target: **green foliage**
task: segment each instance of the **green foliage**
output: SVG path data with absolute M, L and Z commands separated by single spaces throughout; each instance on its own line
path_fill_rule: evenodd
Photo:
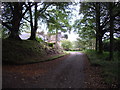
M 95 39 L 89 39 L 91 40 L 87 39 L 78 38 L 76 42 L 75 43 L 75 47 L 80 48 L 83 50 L 88 49 L 94 49 L 95 47 Z
M 98 54 L 96 51 L 92 50 L 88 50 L 84 52 L 87 53 L 88 56 L 90 61 L 91 65 L 96 66 L 100 66 L 100 67 L 102 70 L 102 75 L 106 83 L 111 85 L 111 84 L 115 83 L 113 84 L 120 84 L 120 82 L 118 78 L 119 78 L 120 73 L 119 69 L 120 59 L 118 55 L 120 53 L 116 52 L 114 55 L 115 58 L 114 61 L 109 61 L 109 57 L 108 59 L 109 55 L 109 53 L 107 52 L 102 53 L 104 54 Z
M 54 45 L 54 43 L 48 43 L 47 42 L 48 46 L 53 47 Z
M 79 50 L 83 49 L 83 47 L 82 43 L 78 40 L 76 41 L 71 42 L 73 43 L 73 48 L 77 50 Z
M 64 56 L 68 54 L 69 53 L 65 53 L 63 54 L 55 55 L 55 56 L 48 58 L 50 59 L 44 60 L 46 61 L 50 61 Z
M 71 47 L 72 49 L 72 43 L 68 40 L 64 40 L 60 42 L 63 44 L 61 44 L 64 50 L 68 50 L 66 51 L 70 50 Z
M 63 27 L 68 27 L 66 28 L 71 27 L 69 23 L 68 24 L 68 20 L 69 22 L 67 12 L 64 10 L 59 9 L 61 8 L 57 8 L 60 6 L 56 6 L 56 9 L 53 9 L 47 10 L 47 16 L 49 13 L 49 19 L 48 17 L 47 23 L 49 30 L 49 32 L 55 32 L 56 34 L 56 29 L 58 31 L 59 30 L 63 32 L 66 32 L 67 30 L 67 29 Z
M 10 32 L 5 28 L 2 28 L 2 30 L 0 30 L 1 37 L 4 39 L 8 37 L 9 37 Z
M 91 49 L 95 47 L 95 40 L 96 36 L 95 25 L 95 18 L 93 18 L 95 14 L 95 13 L 91 8 L 91 11 L 89 5 L 91 5 L 91 3 L 81 3 L 80 13 L 84 16 L 80 19 L 76 20 L 73 26 L 75 30 L 79 35 L 80 38 L 76 41 L 81 45 L 82 50 L 83 49 L 90 49 L 91 47 Z M 87 11 L 90 10 L 89 12 Z
M 39 42 L 45 42 L 40 38 L 36 37 L 36 40 Z
M 119 38 L 115 38 L 114 41 L 114 48 L 113 46 L 114 49 L 112 50 L 120 52 L 120 46 L 119 48 L 120 43 L 120 39 Z M 110 41 L 108 40 L 104 40 L 103 43 L 103 48 L 105 51 L 109 51 L 110 49 Z

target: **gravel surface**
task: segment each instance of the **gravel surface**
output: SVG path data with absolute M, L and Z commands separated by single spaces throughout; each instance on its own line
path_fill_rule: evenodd
M 78 52 L 73 52 L 69 55 L 67 55 L 63 57 L 50 61 L 33 64 L 21 65 L 3 65 L 2 67 L 3 71 L 2 75 L 2 87 L 5 88 L 88 88 L 88 87 L 96 88 L 96 86 L 94 87 L 94 85 L 86 84 L 87 83 L 91 83 L 91 82 L 99 84 L 99 82 L 96 82 L 93 80 L 89 79 L 89 75 L 92 74 L 96 75 L 96 73 L 93 73 L 88 70 L 88 66 L 90 69 L 90 66 L 88 62 L 87 56 L 85 54 Z M 99 74 L 98 77 L 100 77 Z M 87 73 L 88 72 L 90 73 Z

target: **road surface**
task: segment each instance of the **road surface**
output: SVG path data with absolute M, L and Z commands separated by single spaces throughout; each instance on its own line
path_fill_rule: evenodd
M 61 59 L 45 62 L 34 64 L 19 66 L 3 66 L 3 88 L 83 88 L 84 86 L 84 71 L 83 73 L 84 66 L 84 62 L 86 58 L 86 55 L 82 53 L 78 52 L 71 52 L 71 54 L 67 56 L 60 58 Z

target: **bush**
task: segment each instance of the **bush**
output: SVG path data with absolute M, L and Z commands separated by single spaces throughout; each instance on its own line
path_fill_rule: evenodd
M 48 46 L 53 47 L 54 45 L 54 43 L 48 43 Z
M 119 48 L 120 43 L 120 39 L 118 38 L 119 39 L 114 39 L 114 51 L 120 51 L 120 46 Z M 110 49 L 110 41 L 104 41 L 103 43 L 103 47 L 104 51 L 109 51 Z
M 42 42 L 44 41 L 40 38 L 36 37 L 36 39 L 38 42 Z
M 119 58 L 120 60 L 119 54 L 120 56 L 120 52 L 114 52 L 114 61 L 110 61 L 108 60 L 109 52 L 105 52 L 102 54 L 98 54 L 96 51 L 92 50 L 88 50 L 84 52 L 88 53 L 87 54 L 89 58 L 90 62 L 92 66 L 100 66 L 100 68 L 101 68 L 103 72 L 101 73 L 106 83 L 111 85 L 114 84 L 119 85 L 120 83 L 119 78 L 118 80 L 120 73 L 119 66 L 120 62 Z
M 64 50 L 69 51 L 72 47 L 72 43 L 68 40 L 63 40 L 62 42 L 62 46 Z

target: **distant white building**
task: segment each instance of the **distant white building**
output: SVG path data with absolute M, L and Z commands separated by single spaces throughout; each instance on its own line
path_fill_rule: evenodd
M 42 32 L 37 32 L 36 36 L 39 38 L 40 38 L 46 42 L 51 43 L 57 44 L 56 43 L 56 35 L 49 35 L 51 36 L 46 35 Z M 57 38 L 57 42 L 61 47 L 61 42 L 60 41 L 65 39 L 65 36 L 60 33 L 62 32 L 58 32 Z M 21 39 L 25 40 L 29 38 L 30 37 L 30 33 L 27 33 L 23 32 L 20 36 Z

